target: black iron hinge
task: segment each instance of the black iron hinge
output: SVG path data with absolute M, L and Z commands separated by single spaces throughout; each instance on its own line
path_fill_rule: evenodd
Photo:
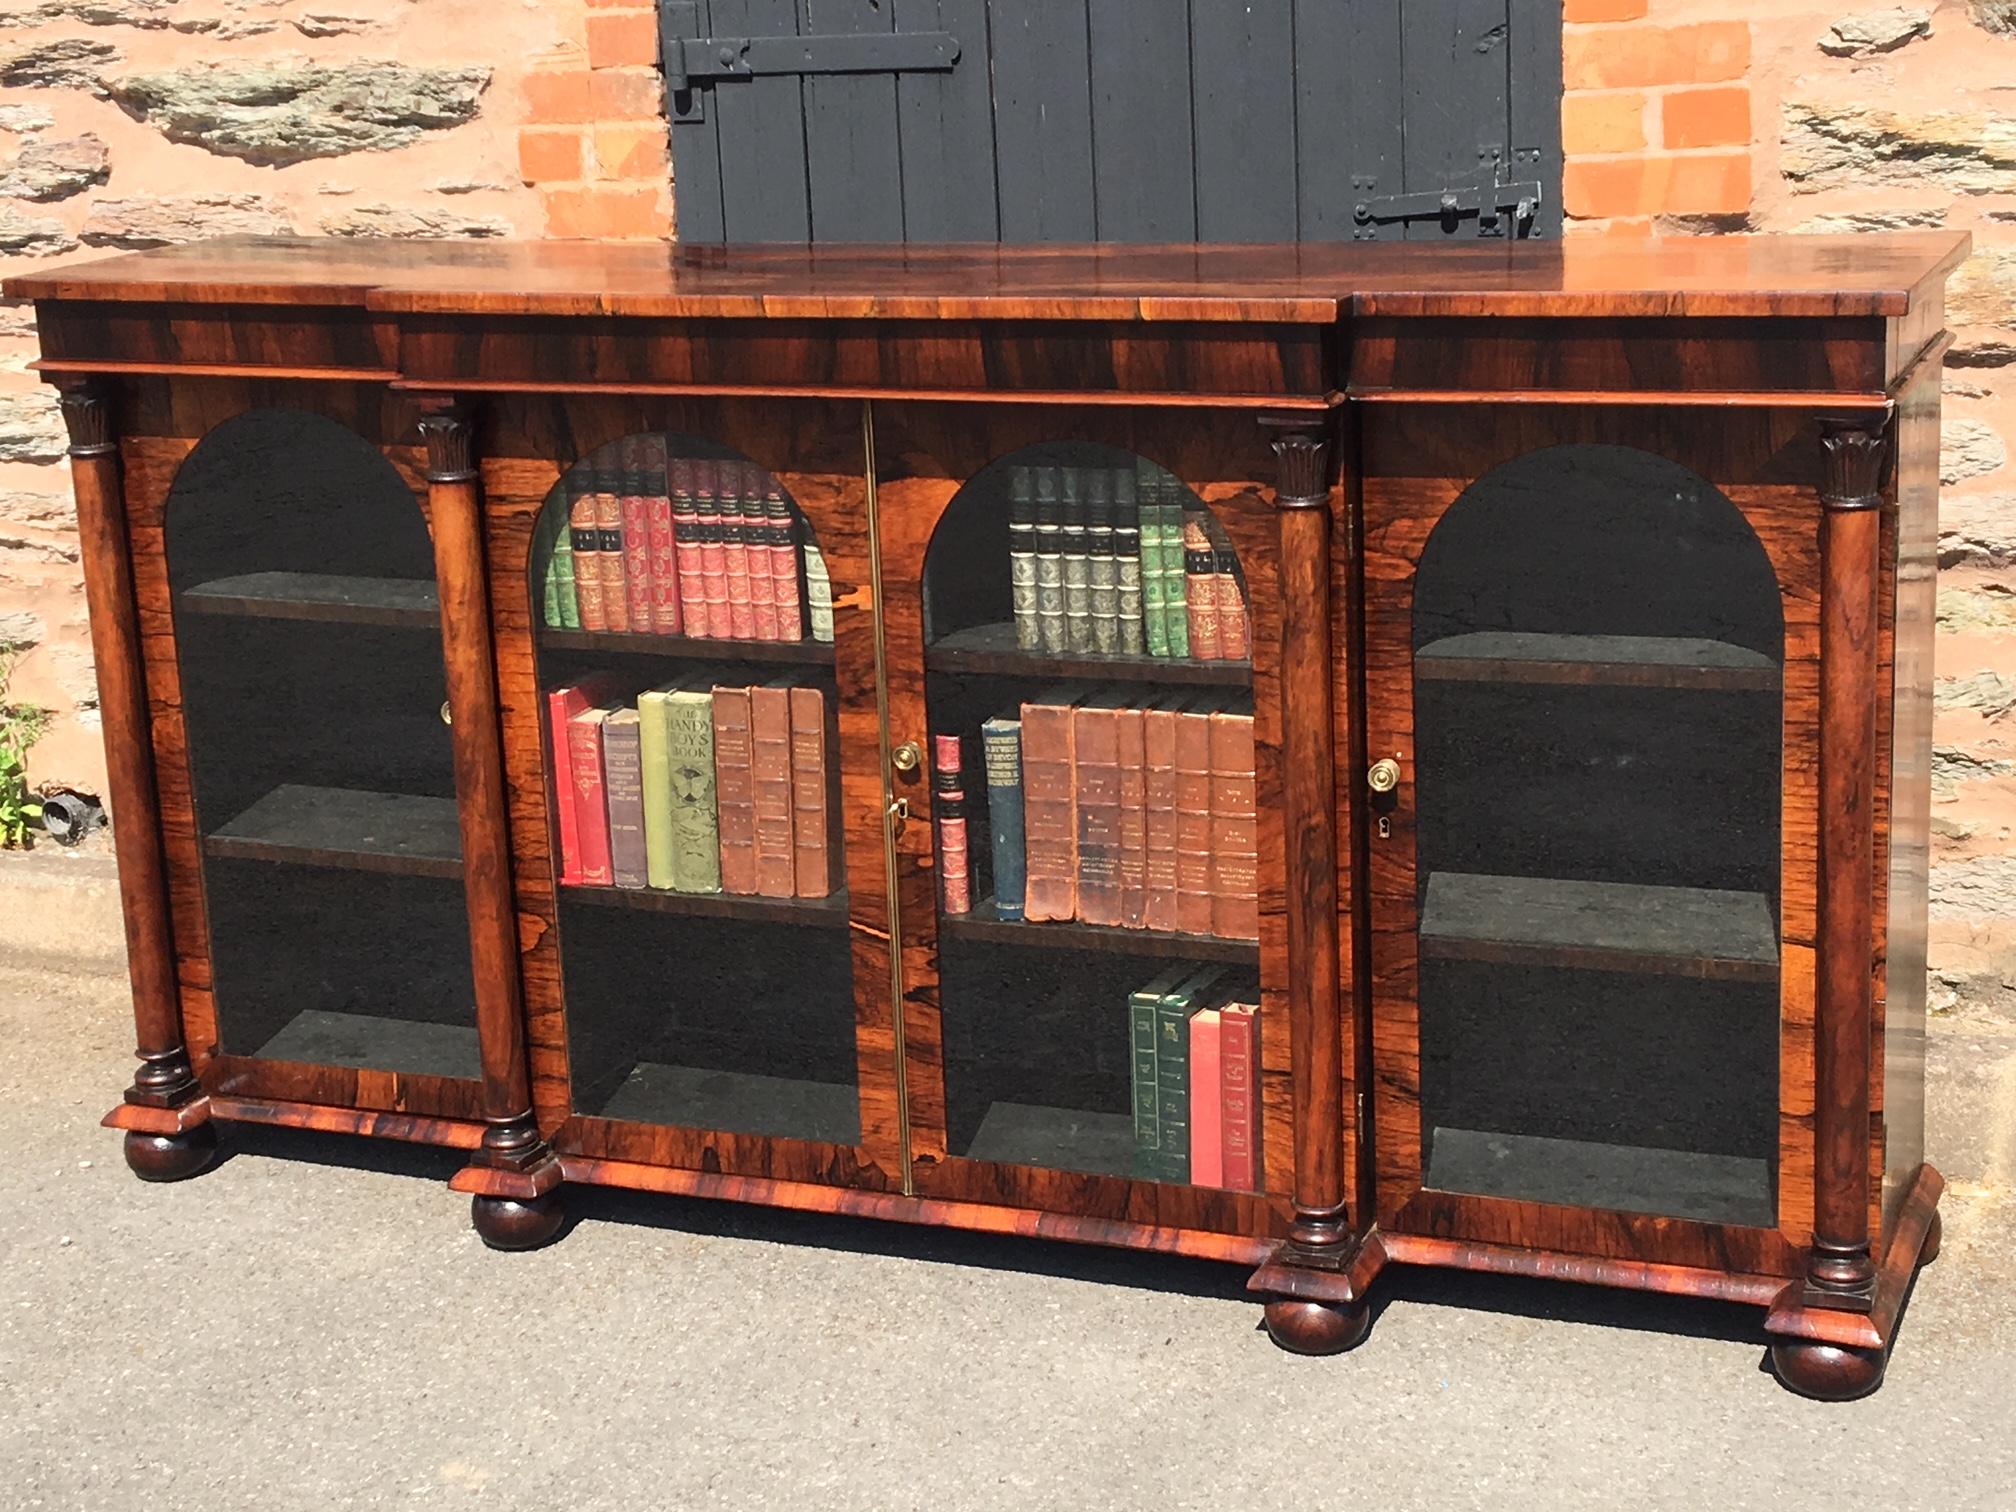
M 763 76 L 938 71 L 954 68 L 961 51 L 957 38 L 946 32 L 886 32 L 758 37 L 702 37 L 698 0 L 660 0 L 661 63 L 671 119 L 685 123 L 705 119 L 700 86 Z
M 1353 207 L 1355 239 L 1378 239 L 1382 225 L 1410 220 L 1439 219 L 1445 231 L 1454 231 L 1461 220 L 1475 216 L 1478 237 L 1517 237 L 1529 230 L 1543 198 L 1543 185 L 1537 180 L 1509 180 L 1504 177 L 1504 154 L 1500 146 L 1488 145 L 1479 150 L 1480 172 L 1478 183 L 1376 197 L 1368 192 L 1377 187 L 1376 177 L 1355 175 L 1352 183 L 1358 195 Z

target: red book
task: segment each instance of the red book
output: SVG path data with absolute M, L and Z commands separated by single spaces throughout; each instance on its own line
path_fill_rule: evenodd
M 703 638 L 707 635 L 703 577 L 703 564 L 695 490 L 695 464 L 690 458 L 669 458 L 667 470 L 679 619 L 684 635 Z
M 1121 849 L 1121 787 L 1117 695 L 1102 695 L 1082 703 L 1073 713 L 1073 760 L 1076 782 L 1077 854 L 1076 917 L 1084 923 L 1106 926 L 1119 926 L 1122 914 Z M 1027 756 L 1025 724 L 1025 774 Z
M 596 503 L 592 478 L 584 467 L 576 467 L 566 479 L 571 546 L 578 617 L 581 629 L 600 633 L 608 628 L 601 568 L 601 536 L 596 517 Z
M 1025 918 L 1031 921 L 1071 920 L 1076 914 L 1078 862 L 1072 702 L 1082 694 L 1070 687 L 1049 689 L 1042 701 L 1022 704 L 1025 829 Z
M 1224 1183 L 1222 1136 L 1221 1015 L 1217 1008 L 1205 1008 L 1193 1014 L 1189 1021 L 1190 1135 L 1190 1185 L 1221 1187 Z
M 735 462 L 717 463 L 717 498 L 722 518 L 724 567 L 731 638 L 746 640 L 757 638 L 751 580 L 749 537 L 752 512 L 760 518 L 760 499 L 749 499 L 751 467 Z
M 972 892 L 962 742 L 958 734 L 939 734 L 932 737 L 933 779 L 933 816 L 938 845 L 941 908 L 945 914 L 960 915 L 972 912 Z
M 832 817 L 838 813 L 838 768 L 831 755 L 835 742 L 824 693 L 816 686 L 793 686 L 790 691 L 795 889 L 798 897 L 824 898 L 840 886 L 831 831 Z
M 650 602 L 650 628 L 660 635 L 678 635 L 682 628 L 676 546 L 671 503 L 666 474 L 666 456 L 663 436 L 650 435 L 638 439 L 641 476 L 640 488 L 646 500 Z
M 742 526 L 748 584 L 748 598 L 754 638 L 775 642 L 780 636 L 771 548 L 771 530 L 766 514 L 765 495 L 768 473 L 752 464 L 745 468 L 741 502 Z
M 559 835 L 561 885 L 581 883 L 579 839 L 572 780 L 570 723 L 573 716 L 594 705 L 607 701 L 615 692 L 615 678 L 609 674 L 597 674 L 579 683 L 552 688 L 546 693 L 552 770 L 555 789 L 554 809 Z
M 722 892 L 750 895 L 757 893 L 755 800 L 750 688 L 715 686 L 712 701 L 718 837 Z
M 1144 891 L 1143 926 L 1151 930 L 1172 931 L 1178 930 L 1178 835 L 1176 745 L 1178 714 L 1187 700 L 1186 695 L 1172 694 L 1157 700 L 1143 713 L 1144 795 L 1143 799 Z
M 1260 1184 L 1256 1081 L 1258 1058 L 1257 1033 L 1257 1009 L 1253 1004 L 1229 1003 L 1220 1008 L 1221 1108 L 1223 1165 L 1222 1186 L 1235 1191 L 1258 1191 Z
M 1206 525 L 1208 513 L 1198 509 L 1184 511 L 1182 531 L 1186 620 L 1190 656 L 1197 659 L 1223 659 L 1218 613 L 1218 591 L 1215 554 Z
M 629 622 L 633 631 L 641 633 L 654 630 L 654 589 L 651 558 L 650 507 L 639 451 L 642 437 L 630 437 L 621 442 L 622 464 L 620 472 L 622 529 Z
M 774 478 L 768 478 L 764 498 L 765 529 L 768 546 L 772 588 L 779 638 L 786 641 L 803 641 L 806 632 L 800 576 L 801 556 L 798 546 L 798 526 L 781 486 Z
M 1176 716 L 1175 783 L 1177 878 L 1177 928 L 1184 933 L 1211 934 L 1212 924 L 1210 700 L 1202 699 Z
M 752 763 L 755 799 L 755 852 L 757 891 L 761 896 L 787 898 L 796 896 L 790 704 L 790 678 L 785 678 L 749 689 L 752 730 Z
M 607 705 L 584 709 L 570 717 L 567 724 L 581 884 L 591 886 L 612 886 L 613 880 L 603 764 L 602 724 L 611 710 Z
M 604 615 L 610 632 L 627 633 L 632 629 L 631 602 L 627 581 L 627 562 L 624 544 L 624 507 L 622 495 L 623 482 L 620 468 L 606 465 L 594 472 L 594 505 L 600 545 L 599 562 Z
M 697 459 L 694 463 L 697 538 L 700 544 L 702 584 L 705 606 L 705 635 L 711 638 L 728 639 L 733 637 L 733 623 L 728 597 L 725 522 L 721 503 L 719 477 L 721 468 L 728 465 Z
M 1145 926 L 1147 844 L 1145 728 L 1145 709 L 1125 706 L 1117 711 L 1119 806 L 1118 812 L 1120 908 L 1118 921 L 1122 926 L 1137 929 Z
M 1258 849 L 1253 716 L 1219 711 L 1211 716 L 1209 737 L 1212 933 L 1221 937 L 1258 940 Z

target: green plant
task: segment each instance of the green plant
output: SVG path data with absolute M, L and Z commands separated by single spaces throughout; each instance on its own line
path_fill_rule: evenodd
M 0 848 L 18 848 L 31 844 L 31 826 L 41 818 L 41 804 L 32 798 L 26 783 L 26 754 L 48 727 L 50 712 L 36 705 L 7 702 L 5 695 L 22 647 L 0 645 Z

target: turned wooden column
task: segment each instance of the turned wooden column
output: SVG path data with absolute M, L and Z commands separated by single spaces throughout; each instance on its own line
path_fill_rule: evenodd
M 1815 1216 L 1803 1299 L 1807 1305 L 1867 1312 L 1873 1305 L 1875 1282 L 1870 1229 L 1870 1083 L 1872 1040 L 1874 847 L 1873 792 L 1876 763 L 1876 722 L 1882 485 L 1888 409 L 1852 417 L 1821 419 L 1821 519 L 1818 950 L 1815 1015 Z
M 485 1130 L 477 1162 L 519 1172 L 553 1163 L 533 1115 L 523 1017 L 507 804 L 483 542 L 480 492 L 468 412 L 451 399 L 426 399 L 419 427 L 426 443 L 430 509 L 448 695 L 484 1094 Z
M 1342 1119 L 1343 1096 L 1333 701 L 1329 415 L 1264 419 L 1278 463 L 1274 498 L 1279 524 L 1281 758 L 1288 969 L 1287 991 L 1294 1107 L 1293 1221 L 1279 1261 L 1334 1271 L 1350 1260 L 1344 1198 Z
M 59 403 L 67 428 L 91 638 L 95 660 L 111 808 L 140 1066 L 124 1102 L 140 1108 L 172 1109 L 196 1097 L 200 1091 L 184 1038 L 169 910 L 169 884 L 159 824 L 151 730 L 118 451 L 107 387 L 99 380 L 65 379 L 59 383 Z

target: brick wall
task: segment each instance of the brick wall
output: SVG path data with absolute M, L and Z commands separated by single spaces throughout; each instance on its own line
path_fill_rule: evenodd
M 634 0 L 0 0 L 0 270 L 239 229 L 378 235 L 665 237 L 673 225 L 650 3 Z M 1979 250 L 1955 282 L 1949 313 L 1958 338 L 1948 371 L 1941 598 L 1935 961 L 1957 991 L 1994 990 L 2016 978 L 2016 740 L 2016 482 L 2007 454 L 2016 417 L 2016 0 L 1953 0 L 1928 7 L 1855 9 L 1767 0 L 1565 0 L 1564 195 L 1571 236 L 1951 225 L 1972 230 Z M 34 351 L 29 311 L 0 307 L 0 639 L 29 646 L 12 694 L 55 708 L 60 721 L 32 758 L 34 775 L 96 785 L 102 770 L 74 534 L 55 407 L 24 367 Z

